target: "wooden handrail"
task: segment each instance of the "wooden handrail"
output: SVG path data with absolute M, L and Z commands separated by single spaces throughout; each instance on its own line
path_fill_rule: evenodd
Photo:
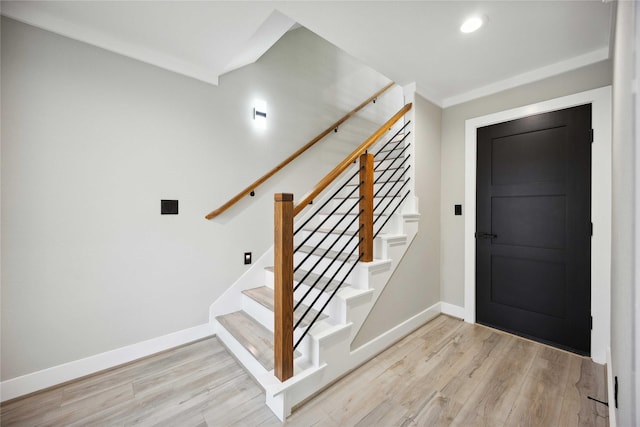
M 375 132 L 321 180 L 312 191 L 305 196 L 294 208 L 294 216 L 298 215 L 316 197 L 355 161 L 395 124 L 401 118 L 413 107 L 411 102 L 401 109 L 390 119 L 385 123 Z
M 395 84 L 394 82 L 391 82 L 359 105 L 314 138 L 287 158 L 266 174 L 251 184 L 220 207 L 206 215 L 205 219 L 212 219 L 224 212 L 244 197 L 253 191 L 272 176 L 322 139 L 332 131 L 338 127 Z

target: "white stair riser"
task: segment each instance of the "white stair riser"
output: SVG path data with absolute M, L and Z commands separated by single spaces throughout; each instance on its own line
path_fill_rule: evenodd
M 305 245 L 310 246 L 319 246 L 325 249 L 329 248 L 333 245 L 334 251 L 335 250 L 339 250 L 347 244 L 351 240 L 351 242 L 347 247 L 352 249 L 355 245 L 355 237 L 352 241 L 351 236 L 346 233 L 342 236 L 332 233 L 325 239 L 328 233 L 317 232 L 312 234 L 310 238 L 306 241 Z M 296 245 L 299 244 L 311 234 L 311 232 L 303 229 L 296 238 Z
M 399 172 L 392 177 L 391 173 L 387 173 L 382 179 L 381 182 L 374 184 L 374 194 L 378 197 L 382 197 L 386 195 L 391 196 L 395 195 L 402 186 L 404 181 Z M 339 192 L 337 197 L 346 197 L 353 190 L 353 186 L 347 185 Z M 398 183 L 392 182 L 386 184 L 384 183 L 390 179 L 394 181 L 402 181 Z
M 255 378 L 257 379 L 267 373 L 263 366 L 245 349 L 243 345 L 236 340 L 231 333 L 230 333 L 216 321 L 216 335 L 230 351 L 251 374 Z
M 255 300 L 248 296 L 243 294 L 242 297 L 242 310 L 244 311 L 269 330 L 273 332 L 274 330 L 274 313 L 268 308 L 264 306 Z
M 398 168 L 408 163 L 408 159 L 406 162 L 404 157 L 395 157 L 392 155 L 385 159 L 384 160 L 384 156 L 382 156 L 374 162 L 375 173 L 379 174 L 386 169 L 391 168 Z M 391 172 L 387 172 L 388 175 Z
M 371 151 L 377 153 L 376 158 L 381 158 L 387 155 L 391 151 L 390 157 L 397 157 L 402 155 L 402 151 L 406 145 L 403 141 L 398 144 L 399 140 L 391 143 L 387 146 L 385 151 L 378 153 L 378 149 Z
M 324 213 L 328 213 L 332 212 L 335 208 L 339 209 L 335 212 L 342 213 L 347 212 L 348 208 L 352 207 L 358 199 L 358 195 L 354 195 L 340 206 L 341 199 L 335 199 L 330 202 L 324 209 Z M 393 198 L 391 194 L 385 198 L 379 197 L 374 198 L 374 207 L 378 206 L 382 203 L 386 204 L 389 198 Z M 399 200 L 398 196 L 395 198 Z
M 312 269 L 315 273 L 319 274 L 327 269 L 327 273 L 332 274 L 341 264 L 349 264 L 343 268 L 342 271 L 351 267 L 355 262 L 355 258 L 351 261 L 346 261 L 342 259 L 334 259 L 327 257 L 321 257 L 325 251 L 324 249 L 320 248 L 311 254 L 301 253 L 301 252 L 294 254 L 294 266 L 300 266 L 301 269 L 308 271 Z M 357 256 L 357 249 L 354 254 Z
M 404 153 L 406 153 L 406 150 L 403 152 L 405 145 L 402 141 L 398 144 L 397 142 L 393 142 L 386 147 L 385 151 L 380 151 L 376 150 L 371 152 L 378 153 L 374 155 L 376 159 L 381 159 L 388 155 L 389 153 L 389 157 L 396 157 L 403 156 Z
M 378 223 L 374 224 L 374 230 L 379 230 L 381 226 L 382 228 L 378 234 L 378 235 L 389 234 L 401 234 L 403 229 L 402 226 L 403 226 L 402 217 L 397 213 L 388 218 L 386 217 L 379 219 Z M 382 226 L 385 221 L 387 221 L 383 228 Z M 374 249 L 376 245 L 374 241 Z
M 274 287 L 274 272 L 265 269 L 265 286 L 272 288 Z M 349 266 L 345 266 L 340 270 L 336 273 L 335 280 L 341 281 L 345 275 L 349 270 Z M 344 283 L 349 286 L 353 281 L 353 271 L 346 276 Z M 311 286 L 315 282 L 311 278 L 307 278 L 302 286 Z M 332 273 L 326 276 L 327 278 L 331 278 L 336 269 L 334 267 Z M 324 287 L 324 283 L 320 284 L 320 283 L 315 286 L 320 288 Z M 298 284 L 296 280 L 294 280 L 294 284 Z
M 399 169 L 406 168 L 408 162 L 403 162 L 403 158 L 395 159 L 389 159 L 375 163 L 374 166 L 374 181 L 380 179 L 379 183 L 390 179 L 399 180 L 403 177 L 403 170 L 397 171 L 394 169 Z M 340 194 L 348 194 L 352 191 L 354 186 L 357 186 L 360 182 L 360 178 L 358 174 L 347 181 L 345 188 L 348 187 L 348 191 Z M 356 190 L 350 195 L 353 196 L 357 195 L 358 190 Z M 392 166 L 393 170 L 385 171 Z
M 336 215 L 338 214 L 330 215 L 322 213 L 317 214 L 315 219 L 316 223 L 315 226 L 322 224 L 322 229 L 330 229 L 334 227 L 338 230 L 348 230 L 350 235 L 354 234 L 353 232 L 357 231 L 359 227 L 359 219 L 357 218 L 355 213 L 351 213 L 344 215 Z
M 268 329 L 273 331 L 273 312 L 246 295 L 242 297 L 250 300 L 243 304 L 243 309 Z M 311 289 L 303 302 L 307 306 L 318 298 L 314 308 L 317 312 L 326 303 L 330 296 L 330 292 L 321 292 L 322 286 L 317 289 Z M 340 306 L 342 304 L 339 300 L 334 298 L 329 303 L 323 312 L 323 314 L 327 315 L 331 322 L 337 322 L 342 316 L 342 312 Z M 301 300 L 311 287 L 302 284 L 294 293 L 294 304 Z M 305 318 L 312 321 L 314 314 L 308 314 Z M 345 283 L 339 288 L 342 289 L 351 285 Z M 303 308 L 296 310 L 304 313 Z M 273 283 L 266 286 L 272 287 Z
M 294 293 L 294 299 L 296 302 L 301 300 L 308 291 L 308 294 L 303 302 L 307 306 L 313 303 L 317 299 L 316 303 L 314 305 L 314 309 L 319 311 L 329 299 L 331 293 L 321 292 L 321 289 L 312 289 L 309 291 L 310 287 L 302 284 Z M 340 315 L 340 306 L 339 308 L 340 301 L 334 298 L 327 305 L 323 313 L 331 319 L 338 319 Z M 312 321 L 313 317 L 309 318 L 312 314 L 308 314 L 306 318 Z M 341 288 L 349 285 L 345 283 Z
M 325 214 L 318 214 L 318 221 L 322 221 L 326 220 L 321 228 L 329 230 L 333 228 L 342 232 L 346 227 L 346 231 L 340 240 L 335 245 L 331 246 L 332 242 L 336 241 L 339 234 L 332 234 L 319 246 L 325 249 L 330 248 L 335 251 L 341 251 L 349 237 L 355 235 L 359 227 L 359 221 L 357 218 L 348 228 L 347 226 L 353 219 L 355 215 L 348 215 L 346 220 L 339 222 L 341 218 L 334 216 L 327 217 Z M 385 213 L 377 216 L 374 220 L 374 230 L 379 230 L 386 221 L 387 224 L 392 223 L 393 219 L 388 220 L 388 213 L 392 212 L 394 208 L 398 205 L 400 198 L 396 198 L 390 201 L 388 199 L 380 206 L 377 209 L 381 211 L 384 209 Z M 350 253 L 359 239 L 359 237 L 354 237 L 351 243 L 347 246 L 346 253 Z M 313 244 L 307 243 L 305 245 L 315 246 L 322 241 L 322 238 L 327 234 L 322 234 L 321 238 L 315 239 L 312 237 L 309 241 L 315 240 Z M 384 226 L 386 230 L 396 230 L 397 227 Z M 389 232 L 384 230 L 380 232 Z M 357 254 L 357 249 L 354 253 Z

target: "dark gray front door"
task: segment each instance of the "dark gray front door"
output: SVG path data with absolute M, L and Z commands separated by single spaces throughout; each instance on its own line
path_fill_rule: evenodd
M 478 322 L 583 354 L 590 353 L 591 163 L 591 104 L 577 107 L 541 114 L 478 129 L 476 251 L 476 314 Z

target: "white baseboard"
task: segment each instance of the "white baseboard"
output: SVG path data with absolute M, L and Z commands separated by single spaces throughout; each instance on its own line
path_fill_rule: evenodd
M 440 302 L 440 309 L 442 313 L 447 315 L 461 319 L 465 319 L 465 308 L 452 304 L 445 302 Z
M 92 374 L 176 347 L 207 337 L 214 335 L 213 327 L 208 323 L 186 329 L 131 345 L 53 367 L 0 382 L 0 401 L 5 401 L 41 390 Z
M 611 348 L 607 346 L 606 355 L 606 368 L 607 380 L 608 404 L 609 427 L 616 427 L 617 425 L 615 402 L 614 386 L 612 362 L 611 352 Z

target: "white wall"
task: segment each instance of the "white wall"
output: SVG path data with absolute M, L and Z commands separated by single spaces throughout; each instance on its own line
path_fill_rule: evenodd
M 272 243 L 272 201 L 274 192 L 303 193 L 377 126 L 394 113 L 399 103 L 399 91 L 384 96 L 362 116 L 346 125 L 323 146 L 315 148 L 293 167 L 258 190 L 255 198 L 248 198 L 213 222 L 202 218 L 386 83 L 387 79 L 302 28 L 289 33 L 256 63 L 221 77 L 218 88 L 72 40 L 2 18 L 2 176 L 2 314 L 2 381 L 207 323 L 208 306 L 243 272 L 242 253 L 251 250 L 256 258 Z M 252 100 L 257 97 L 268 102 L 268 128 L 258 133 L 251 124 Z M 179 199 L 180 215 L 160 216 L 160 199 Z
M 611 61 L 606 61 L 496 94 L 444 109 L 442 117 L 441 178 L 442 185 L 441 198 L 441 295 L 442 301 L 459 306 L 464 306 L 464 221 L 467 210 L 464 205 L 465 189 L 464 179 L 465 175 L 465 121 L 474 118 L 600 87 L 611 84 Z M 453 216 L 453 204 L 463 204 L 463 216 Z
M 635 2 L 618 2 L 615 39 L 613 90 L 612 204 L 611 303 L 611 351 L 613 376 L 618 378 L 618 408 L 614 411 L 614 405 L 610 404 L 611 415 L 619 426 L 627 426 L 638 425 L 639 417 L 640 396 L 636 395 L 637 372 L 640 355 L 635 354 L 635 327 L 640 326 L 635 320 L 638 315 L 634 308 L 635 293 L 639 291 L 635 276 L 635 266 L 638 256 L 638 246 L 634 247 L 634 215 L 635 205 L 634 174 L 638 172 L 635 168 L 635 151 L 639 147 L 635 144 L 634 133 L 635 129 L 633 112 L 634 50 Z
M 357 348 L 435 304 L 440 301 L 440 140 L 441 109 L 416 94 L 414 105 L 415 113 L 415 191 L 419 201 L 418 212 L 421 214 L 418 227 L 418 233 L 376 303 L 352 344 L 352 348 Z

